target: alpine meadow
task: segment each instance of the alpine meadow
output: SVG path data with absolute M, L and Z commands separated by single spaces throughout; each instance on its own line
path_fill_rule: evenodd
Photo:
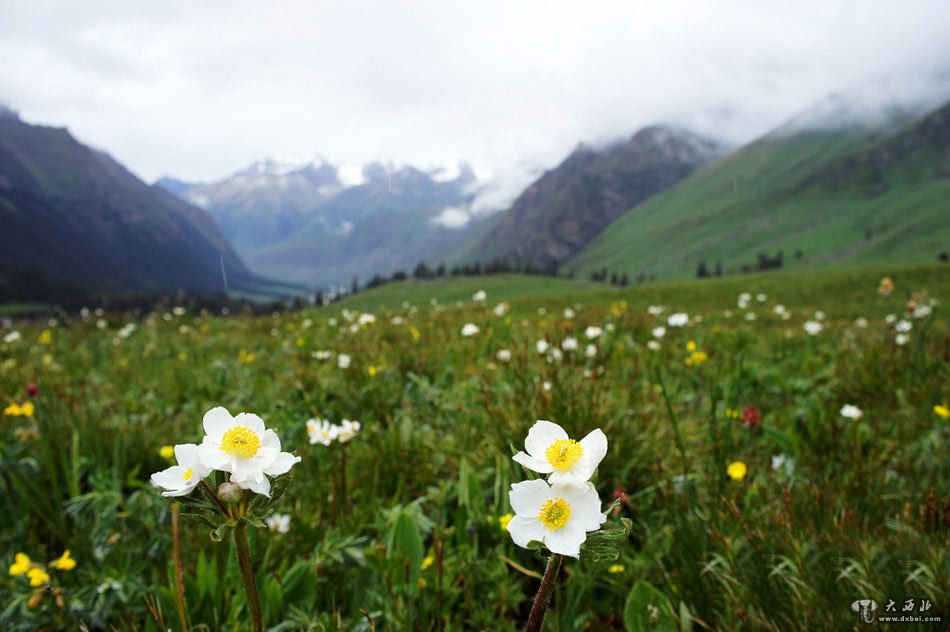
M 950 617 L 950 111 L 950 2 L 935 0 L 716 2 L 440 1 L 149 2 L 0 2 L 0 478 L 0 632 L 786 632 L 946 629 Z

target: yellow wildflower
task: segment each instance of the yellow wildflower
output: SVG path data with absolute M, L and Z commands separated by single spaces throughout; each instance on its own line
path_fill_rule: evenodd
M 498 518 L 499 525 L 502 531 L 507 531 L 508 524 L 509 524 L 513 517 L 513 514 L 509 513 L 503 515 Z
M 299 348 L 299 347 L 303 347 L 305 344 L 305 340 L 301 337 L 297 337 L 295 341 L 296 346 Z
M 238 356 L 238 363 L 244 365 L 252 363 L 255 359 L 255 354 L 247 352 L 245 349 L 240 349 Z
M 162 458 L 169 459 L 174 458 L 174 447 L 170 445 L 163 445 L 159 450 L 159 454 Z
M 945 404 L 938 404 L 933 407 L 933 412 L 940 417 L 945 419 L 950 418 L 950 408 Z
M 27 417 L 33 417 L 35 409 L 34 403 L 27 401 L 20 406 L 21 415 Z
M 747 472 L 747 465 L 740 461 L 736 461 L 729 464 L 727 468 L 727 473 L 730 478 L 734 480 L 742 480 L 745 476 Z
M 624 572 L 626 566 L 619 564 L 612 564 L 608 569 L 609 574 L 615 574 Z
M 9 574 L 12 576 L 20 576 L 25 574 L 32 568 L 33 564 L 29 557 L 23 553 L 16 553 L 14 563 L 9 568 Z
M 421 334 L 417 328 L 411 326 L 409 329 L 411 335 L 414 341 L 419 341 L 421 337 Z
M 38 338 L 39 344 L 43 345 L 47 345 L 51 344 L 52 340 L 52 332 L 48 329 L 42 331 Z
M 70 557 L 70 550 L 67 549 L 59 558 L 50 562 L 49 566 L 56 569 L 66 571 L 72 570 L 76 565 L 76 560 Z
M 48 584 L 50 580 L 49 574 L 43 569 L 39 567 L 33 567 L 26 573 L 30 581 L 30 586 L 35 587 L 43 586 Z
M 697 347 L 696 342 L 691 340 L 687 342 L 686 347 L 687 351 L 692 352 L 696 351 Z
M 374 366 L 369 366 L 367 370 L 368 375 L 371 377 L 375 377 L 377 374 L 377 368 Z
M 421 563 L 421 570 L 425 571 L 430 567 L 431 567 L 434 562 L 434 556 L 428 555 L 424 557 Z
M 19 416 L 32 417 L 35 411 L 35 407 L 33 403 L 28 401 L 21 405 L 14 402 L 10 403 L 4 410 L 4 414 L 10 416 Z
M 427 584 L 427 582 L 424 577 L 419 577 L 417 581 L 417 586 L 420 588 L 426 588 Z
M 19 405 L 15 403 L 10 403 L 4 410 L 4 414 L 10 416 L 20 416 L 20 410 L 21 410 Z

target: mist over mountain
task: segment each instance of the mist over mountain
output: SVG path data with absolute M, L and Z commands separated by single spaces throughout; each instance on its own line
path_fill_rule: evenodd
M 674 184 L 708 162 L 722 155 L 726 147 L 717 142 L 684 129 L 665 126 L 651 126 L 641 130 L 625 141 L 615 143 L 603 149 L 580 146 L 555 168 L 547 172 L 525 190 L 489 233 L 462 258 L 479 261 L 502 259 L 522 267 L 537 269 L 551 269 L 577 253 L 619 216 L 637 204 Z

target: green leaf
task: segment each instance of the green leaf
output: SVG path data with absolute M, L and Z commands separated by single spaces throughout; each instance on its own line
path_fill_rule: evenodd
M 415 587 L 419 576 L 424 555 L 424 546 L 421 532 L 417 524 L 407 512 L 403 511 L 398 516 L 388 536 L 387 550 L 389 557 L 401 560 L 408 564 L 410 586 Z M 405 573 L 400 573 L 400 577 L 405 577 Z
M 624 624 L 628 632 L 654 631 L 659 632 L 678 632 L 678 628 L 671 604 L 666 596 L 656 588 L 644 580 L 640 580 L 634 586 L 628 596 L 625 605 L 623 614 Z
M 299 561 L 289 569 L 282 579 L 281 589 L 286 603 L 302 605 L 308 610 L 312 608 L 316 594 L 316 578 L 313 566 L 309 561 Z
M 632 528 L 632 522 L 626 518 L 621 518 L 619 523 L 615 522 L 609 527 L 588 534 L 586 541 L 580 546 L 582 559 L 596 562 L 603 561 L 613 561 L 619 557 L 620 549 L 626 541 Z

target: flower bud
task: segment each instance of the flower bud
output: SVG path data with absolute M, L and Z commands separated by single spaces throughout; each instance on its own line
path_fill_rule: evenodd
M 231 482 L 224 482 L 218 486 L 218 495 L 221 500 L 227 503 L 236 503 L 240 501 L 243 495 L 243 489 L 238 485 Z
M 39 392 L 39 388 L 37 384 L 33 382 L 29 382 L 26 386 L 26 393 L 28 397 L 32 398 L 37 396 Z

